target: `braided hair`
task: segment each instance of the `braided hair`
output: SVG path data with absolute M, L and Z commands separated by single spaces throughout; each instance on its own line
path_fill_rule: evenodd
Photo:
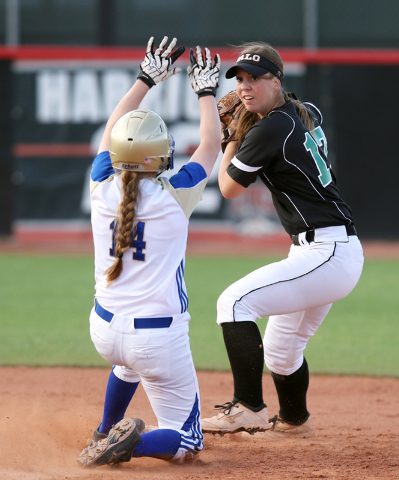
M 121 275 L 123 264 L 122 260 L 123 253 L 129 249 L 131 245 L 132 235 L 135 226 L 136 208 L 139 196 L 139 183 L 142 178 L 149 175 L 136 172 L 128 171 L 122 171 L 121 175 L 122 187 L 122 200 L 119 206 L 117 218 L 115 222 L 115 245 L 114 250 L 116 258 L 112 266 L 107 269 L 104 273 L 107 277 L 108 286 Z

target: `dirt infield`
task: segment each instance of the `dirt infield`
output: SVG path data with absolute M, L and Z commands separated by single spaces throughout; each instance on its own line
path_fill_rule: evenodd
M 0 367 L 0 428 L 2 440 L 0 444 L 0 479 L 21 480 L 101 480 L 137 478 L 144 479 L 208 479 L 213 480 L 226 479 L 333 479 L 352 480 L 375 479 L 399 479 L 399 379 L 355 377 L 311 376 L 308 405 L 316 430 L 316 436 L 310 439 L 265 442 L 262 438 L 242 434 L 218 436 L 205 435 L 204 450 L 192 465 L 179 466 L 155 459 L 134 459 L 118 468 L 100 467 L 96 469 L 81 470 L 75 460 L 101 419 L 104 393 L 109 371 L 104 369 Z M 285 237 L 247 239 L 191 235 L 188 244 L 188 255 L 251 255 L 286 254 L 290 245 Z M 20 237 L 0 240 L 0 251 L 4 253 L 23 254 L 93 254 L 92 242 L 89 235 L 65 236 L 54 238 L 46 233 L 35 237 Z M 198 372 L 203 416 L 213 415 L 213 405 L 231 400 L 233 390 L 231 373 Z M 399 258 L 399 242 L 364 242 L 365 258 Z M 155 424 L 155 417 L 140 386 L 126 415 L 142 417 L 147 424 Z M 277 413 L 277 399 L 270 375 L 264 374 L 264 396 L 271 416 Z
M 399 479 L 399 416 L 398 405 L 399 379 L 311 376 L 309 395 L 309 406 L 316 430 L 316 436 L 310 439 L 284 440 L 268 443 L 256 436 L 238 434 L 221 437 L 205 434 L 205 447 L 193 464 L 181 466 L 154 459 L 135 459 L 116 469 L 107 466 L 84 470 L 77 466 L 76 459 L 91 433 L 101 419 L 103 398 L 109 370 L 103 369 L 0 367 L 1 442 L 0 455 L 0 479 L 15 480 L 74 480 L 79 479 L 102 480 L 135 478 L 144 479 L 241 479 L 343 479 L 347 480 L 374 479 Z M 232 381 L 230 373 L 198 372 L 203 416 L 213 415 L 213 404 L 231 400 Z M 140 386 L 126 416 L 140 416 L 147 424 L 154 424 L 156 419 Z M 276 414 L 277 400 L 270 376 L 265 374 L 264 391 L 270 415 Z

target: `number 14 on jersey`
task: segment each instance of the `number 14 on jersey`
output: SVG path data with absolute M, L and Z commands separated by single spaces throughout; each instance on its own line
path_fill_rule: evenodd
M 138 222 L 134 230 L 131 234 L 131 241 L 130 246 L 133 250 L 133 260 L 141 261 L 145 261 L 145 253 L 142 251 L 146 249 L 146 241 L 144 241 L 144 236 L 145 222 Z M 115 257 L 115 251 L 116 239 L 115 239 L 117 227 L 117 222 L 115 219 L 110 225 L 110 230 L 112 230 L 112 246 L 109 250 L 110 256 Z

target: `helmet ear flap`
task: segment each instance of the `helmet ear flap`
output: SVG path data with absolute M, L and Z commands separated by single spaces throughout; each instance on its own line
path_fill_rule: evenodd
M 170 145 L 170 157 L 168 169 L 171 169 L 171 171 L 174 167 L 174 158 L 175 146 L 175 142 L 174 138 L 171 133 L 169 133 Z
M 134 110 L 122 116 L 115 124 L 111 132 L 110 145 L 110 155 L 112 164 L 115 169 L 143 172 L 155 172 L 159 174 L 168 169 L 173 167 L 173 161 L 174 141 L 161 117 L 155 113 L 149 110 Z

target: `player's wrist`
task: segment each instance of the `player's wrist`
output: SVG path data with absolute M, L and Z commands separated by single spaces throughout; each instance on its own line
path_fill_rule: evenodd
M 156 83 L 149 75 L 148 76 L 145 72 L 141 71 L 138 76 L 137 79 L 140 80 L 146 84 L 150 89 L 157 84 Z
M 229 145 L 233 142 L 237 142 L 239 141 L 235 138 L 230 138 L 226 139 L 222 139 L 221 144 L 222 153 L 225 153 L 226 150 L 228 145 Z M 235 149 L 236 152 L 238 144 L 236 144 Z
M 217 87 L 207 87 L 207 88 L 200 90 L 197 93 L 196 91 L 198 98 L 202 98 L 207 96 L 211 96 L 216 97 L 217 89 Z

